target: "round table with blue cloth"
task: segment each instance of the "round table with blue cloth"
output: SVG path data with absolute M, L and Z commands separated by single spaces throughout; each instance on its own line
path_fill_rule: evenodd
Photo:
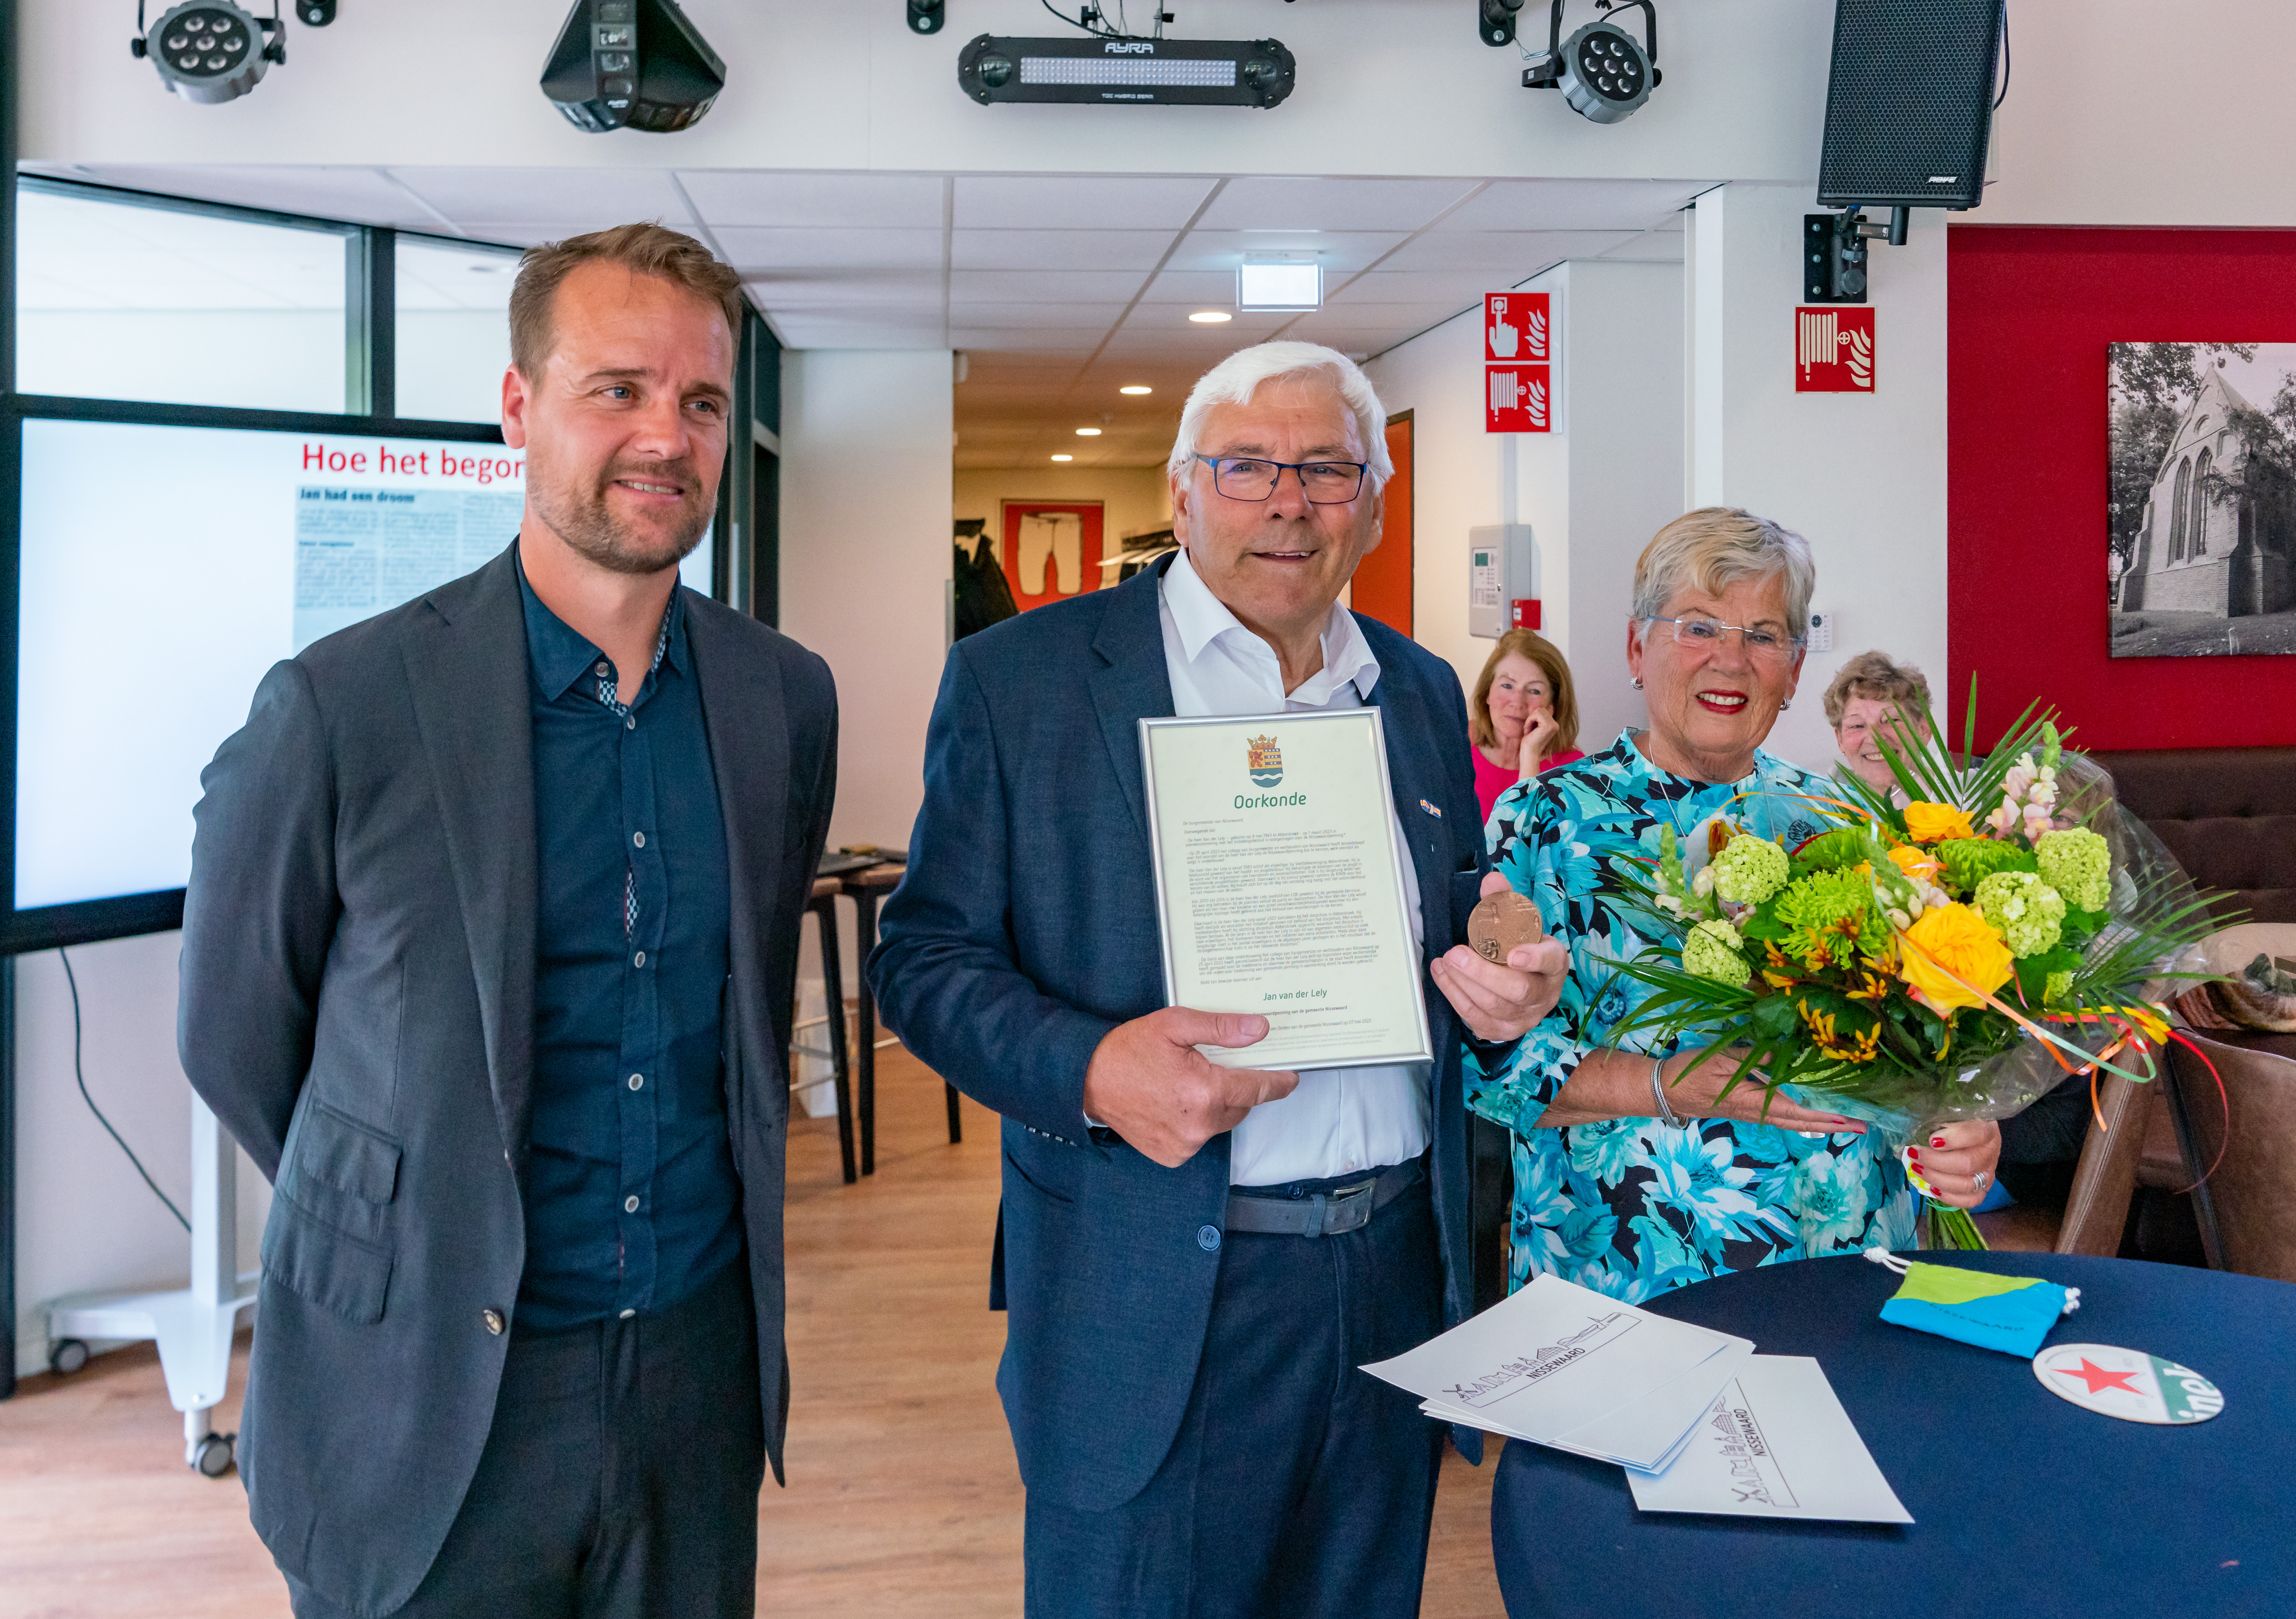
M 1931 1262 L 2044 1278 L 2081 1289 L 2081 1308 L 2058 1323 L 2046 1342 L 2119 1344 L 2181 1363 L 2218 1385 L 2227 1402 L 2220 1416 L 2186 1427 L 2124 1422 L 2082 1409 L 2046 1391 L 2025 1360 L 1882 1322 L 1877 1314 L 1901 1278 L 1857 1255 L 1815 1259 L 1724 1276 L 1660 1295 L 1644 1309 L 1752 1340 L 1759 1353 L 1814 1356 L 1915 1524 L 1880 1525 L 1637 1512 L 1622 1469 L 1521 1442 L 1506 1444 L 1495 1483 L 1492 1532 L 1508 1619 L 2055 1619 L 2058 1615 L 2284 1619 L 2296 1615 L 2296 1286 L 2226 1273 L 2129 1261 L 2023 1253 L 1921 1254 Z

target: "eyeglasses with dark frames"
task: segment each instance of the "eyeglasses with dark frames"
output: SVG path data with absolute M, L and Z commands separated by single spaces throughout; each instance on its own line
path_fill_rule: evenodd
M 1229 498 L 1249 501 L 1266 501 L 1274 496 L 1283 470 L 1293 470 L 1310 504 L 1343 504 L 1357 497 L 1368 464 L 1361 462 L 1322 460 L 1294 464 L 1252 457 L 1217 457 L 1198 454 L 1195 458 L 1212 467 L 1216 491 Z

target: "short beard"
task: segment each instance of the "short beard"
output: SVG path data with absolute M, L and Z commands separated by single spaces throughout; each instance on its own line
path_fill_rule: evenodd
M 609 467 L 590 489 L 578 491 L 567 486 L 529 489 L 529 497 L 540 519 L 577 554 L 611 571 L 635 576 L 653 575 L 675 567 L 694 550 L 709 527 L 712 514 L 698 507 L 687 514 L 671 547 L 651 546 L 612 515 L 606 504 L 606 489 L 616 479 L 659 477 L 694 491 L 701 484 L 688 464 L 676 463 Z

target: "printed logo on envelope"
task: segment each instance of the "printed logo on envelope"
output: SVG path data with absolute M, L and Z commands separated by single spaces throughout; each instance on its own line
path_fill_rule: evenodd
M 1467 1384 L 1455 1384 L 1440 1389 L 1437 1396 L 1478 1410 L 1531 1388 L 1541 1380 L 1585 1358 L 1595 1350 L 1618 1339 L 1640 1324 L 1639 1315 L 1618 1311 L 1589 1320 L 1586 1327 L 1523 1357 L 1502 1362 L 1496 1369 Z
M 1261 789 L 1272 788 L 1279 785 L 1283 778 L 1282 754 L 1275 737 L 1269 736 L 1248 738 L 1248 769 L 1252 782 Z

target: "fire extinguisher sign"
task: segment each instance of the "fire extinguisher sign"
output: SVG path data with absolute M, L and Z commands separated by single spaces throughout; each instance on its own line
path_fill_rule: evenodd
M 1513 292 L 1487 294 L 1484 320 L 1487 433 L 1551 432 L 1553 424 L 1551 294 Z

